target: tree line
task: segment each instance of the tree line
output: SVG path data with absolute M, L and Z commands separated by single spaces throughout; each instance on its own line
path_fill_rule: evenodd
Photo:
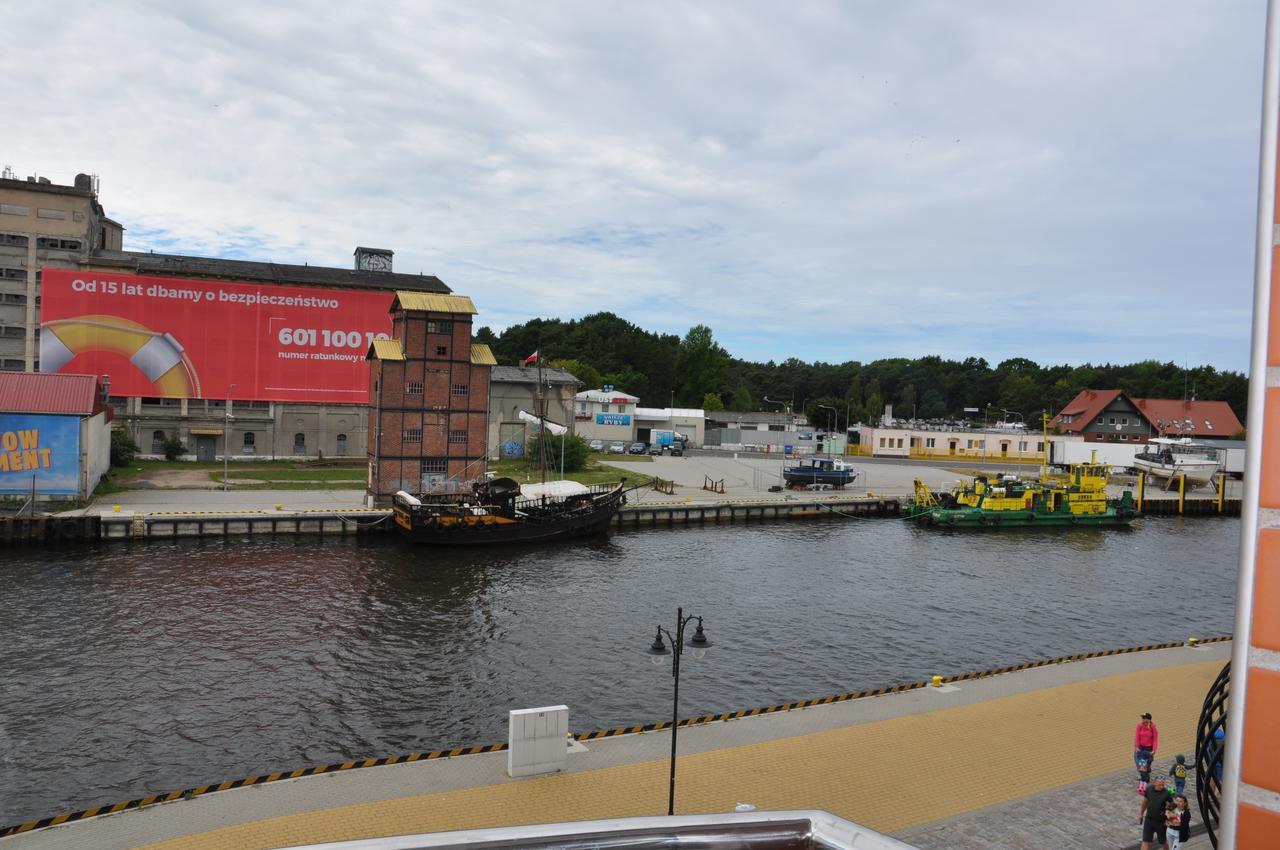
M 815 424 L 875 421 L 888 403 L 900 419 L 1023 418 L 1029 423 L 1037 422 L 1040 411 L 1056 413 L 1082 389 L 1121 389 L 1133 397 L 1192 398 L 1226 401 L 1243 423 L 1246 416 L 1247 376 L 1235 371 L 1220 371 L 1211 366 L 1184 367 L 1151 359 L 1129 364 L 1042 365 L 1025 358 L 1010 358 L 993 366 L 981 356 L 955 360 L 933 356 L 881 359 L 869 362 L 808 363 L 796 358 L 760 363 L 735 358 L 716 342 L 708 325 L 695 325 L 684 337 L 647 331 L 613 314 L 604 311 L 576 320 L 534 319 L 496 334 L 485 326 L 476 331 L 476 341 L 490 345 L 500 364 L 516 364 L 537 349 L 544 361 L 564 366 L 591 389 L 608 384 L 639 397 L 641 406 L 669 406 L 748 411 L 779 409 L 788 404 Z M 965 408 L 979 408 L 980 414 L 965 413 Z

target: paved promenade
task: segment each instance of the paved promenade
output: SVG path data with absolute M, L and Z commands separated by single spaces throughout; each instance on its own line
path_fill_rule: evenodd
M 1136 842 L 1138 799 L 1125 775 L 1131 763 L 1131 735 L 1139 712 L 1152 711 L 1161 729 L 1160 762 L 1193 748 L 1195 723 L 1204 694 L 1230 652 L 1229 642 L 1196 649 L 1176 648 L 1066 663 L 968 682 L 944 690 L 926 689 L 689 728 L 681 731 L 677 813 L 724 812 L 745 801 L 764 809 L 819 808 L 926 847 L 1118 847 Z M 591 740 L 570 755 L 566 773 L 514 781 L 505 777 L 505 752 L 351 771 L 222 792 L 0 840 L 0 850 L 146 847 L 150 850 L 271 848 L 348 838 L 567 820 L 662 814 L 666 804 L 669 731 Z M 1063 831 L 1038 831 L 1056 823 Z M 968 834 L 968 843 L 950 840 Z

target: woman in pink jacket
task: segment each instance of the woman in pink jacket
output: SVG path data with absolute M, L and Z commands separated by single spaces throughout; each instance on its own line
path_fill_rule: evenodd
M 1139 780 L 1147 780 L 1147 774 L 1143 772 L 1144 761 L 1148 772 L 1154 763 L 1155 754 L 1158 749 L 1158 729 L 1153 722 L 1151 713 L 1143 713 L 1135 730 L 1134 741 L 1134 760 L 1139 772 Z

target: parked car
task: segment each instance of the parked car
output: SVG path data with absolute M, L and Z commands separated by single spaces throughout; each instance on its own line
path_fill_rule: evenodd
M 652 456 L 659 456 L 663 454 L 663 446 L 656 444 L 652 444 L 648 449 L 648 454 Z
M 594 439 L 589 442 L 589 450 L 599 452 L 604 451 L 604 444 L 602 440 Z
M 627 453 L 634 455 L 645 455 L 647 447 L 645 443 L 641 442 L 635 442 L 630 445 Z
M 610 453 L 624 454 L 626 451 L 626 443 L 619 441 L 615 441 L 610 444 L 608 451 Z
M 669 453 L 673 456 L 682 456 L 684 447 L 682 442 L 675 442 L 669 448 Z

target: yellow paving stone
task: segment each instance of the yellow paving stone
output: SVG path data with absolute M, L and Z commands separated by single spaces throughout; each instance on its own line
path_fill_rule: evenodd
M 736 802 L 751 802 L 762 810 L 817 808 L 882 831 L 892 832 L 1114 772 L 1132 764 L 1132 733 L 1141 711 L 1153 711 L 1162 737 L 1156 768 L 1163 770 L 1178 752 L 1191 753 L 1202 697 L 1223 665 L 1218 660 L 1123 674 L 955 707 L 754 744 L 729 747 L 679 758 L 676 813 L 731 812 Z M 282 816 L 146 845 L 146 850 L 249 850 L 357 838 L 523 824 L 664 814 L 666 807 L 668 761 L 664 759 Z

